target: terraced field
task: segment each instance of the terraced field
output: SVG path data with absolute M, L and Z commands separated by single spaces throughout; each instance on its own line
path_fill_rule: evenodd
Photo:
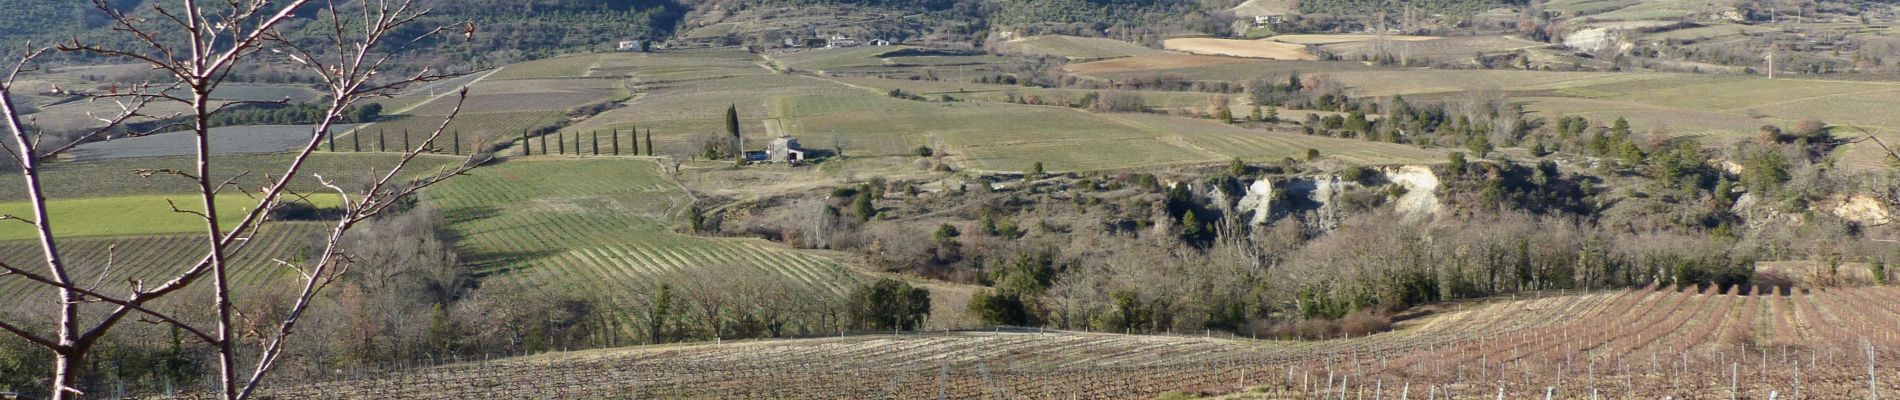
M 663 177 L 656 162 L 613 158 L 587 160 L 520 158 L 477 170 L 430 191 L 426 199 L 442 209 L 465 262 L 485 276 L 483 286 L 517 286 L 542 291 L 595 294 L 611 309 L 623 312 L 637 310 L 632 299 L 650 295 L 665 278 L 691 270 L 721 275 L 738 274 L 742 268 L 841 295 L 857 284 L 859 277 L 835 261 L 786 249 L 759 240 L 694 237 L 672 231 L 673 222 L 688 210 L 693 199 L 681 188 Z
M 1167 391 L 1231 395 L 1235 398 L 1543 398 L 1697 398 L 1867 398 L 1871 388 L 1886 396 L 1900 392 L 1900 372 L 1882 367 L 1900 361 L 1900 339 L 1880 329 L 1900 322 L 1894 304 L 1900 289 L 1876 288 L 1746 294 L 1646 289 L 1569 294 L 1447 305 L 1425 310 L 1428 315 L 1401 323 L 1399 331 L 1352 339 L 1317 342 L 1258 341 L 1235 338 L 1166 337 L 1013 330 L 791 340 L 635 348 L 545 355 L 495 362 L 455 364 L 364 379 L 275 388 L 284 398 L 377 397 L 455 398 L 473 396 L 529 397 L 766 398 L 1152 398 Z

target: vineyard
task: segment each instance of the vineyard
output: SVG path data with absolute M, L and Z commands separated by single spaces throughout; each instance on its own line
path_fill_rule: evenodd
M 76 276 L 101 277 L 107 288 L 121 288 L 127 280 L 138 279 L 156 280 L 180 272 L 205 256 L 203 236 L 187 235 L 140 235 L 134 236 L 67 238 L 58 243 L 68 254 L 66 262 Z M 254 289 L 277 286 L 289 271 L 273 264 L 271 259 L 292 256 L 305 251 L 311 244 L 310 239 L 322 233 L 328 226 L 320 223 L 272 223 L 265 226 L 233 259 L 233 282 L 241 288 Z M 0 277 L 0 303 L 15 304 L 25 301 L 45 302 L 51 292 L 34 282 L 16 276 Z M 42 259 L 38 242 L 29 240 L 10 240 L 0 243 L 0 260 L 15 265 L 29 265 Z
M 544 292 L 566 292 L 600 296 L 605 308 L 621 314 L 635 312 L 635 301 L 653 293 L 666 278 L 693 273 L 737 275 L 743 272 L 761 273 L 828 293 L 843 294 L 856 284 L 858 277 L 835 261 L 782 248 L 764 241 L 697 237 L 673 232 L 672 223 L 690 208 L 692 198 L 677 185 L 664 178 L 655 162 L 623 159 L 561 160 L 562 159 L 518 159 L 480 169 L 432 190 L 426 199 L 442 208 L 465 264 L 485 276 L 483 286 L 516 286 Z
M 283 398 L 370 397 L 464 398 L 469 397 L 815 398 L 1149 398 L 1168 392 L 1236 394 L 1240 398 L 1593 398 L 1867 398 L 1873 389 L 1888 397 L 1900 393 L 1900 336 L 1893 335 L 1900 290 L 1880 288 L 1719 293 L 1715 287 L 1699 293 L 1692 288 L 1564 294 L 1438 306 L 1430 315 L 1403 322 L 1399 331 L 1360 338 L 1314 342 L 1257 341 L 1240 338 L 1142 336 L 1021 330 L 911 334 L 638 348 L 546 355 L 497 361 L 468 362 L 393 374 L 277 388 Z

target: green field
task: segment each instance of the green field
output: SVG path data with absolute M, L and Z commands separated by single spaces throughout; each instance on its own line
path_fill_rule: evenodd
M 195 195 L 145 195 L 80 199 L 55 200 L 48 203 L 49 219 L 55 223 L 55 237 L 65 238 L 100 236 L 144 235 L 201 232 L 205 230 L 204 220 L 199 215 L 172 211 L 174 206 L 179 210 L 202 213 L 204 208 L 199 197 Z M 221 224 L 228 228 L 256 206 L 256 199 L 233 193 L 218 196 L 216 202 Z M 33 226 L 19 221 L 0 223 L 0 241 L 37 238 L 37 233 Z M 295 198 L 294 202 L 310 204 L 320 208 L 333 208 L 340 204 L 341 197 L 334 194 L 315 194 Z M 30 218 L 32 214 L 31 204 L 25 202 L 0 203 L 0 214 Z M 287 197 L 286 202 L 294 201 Z
M 684 189 L 664 178 L 656 162 L 624 159 L 567 160 L 530 158 L 513 160 L 480 169 L 431 190 L 425 200 L 439 206 L 456 236 L 462 259 L 484 277 L 484 287 L 504 285 L 600 296 L 606 307 L 621 312 L 634 312 L 632 299 L 652 293 L 665 277 L 687 271 L 730 271 L 736 268 L 753 269 L 842 296 L 860 277 L 835 261 L 786 249 L 772 243 L 750 239 L 707 238 L 675 233 L 671 227 L 694 200 Z

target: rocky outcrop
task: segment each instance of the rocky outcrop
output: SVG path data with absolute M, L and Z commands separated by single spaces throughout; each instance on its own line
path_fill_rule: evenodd
M 1842 219 L 1866 226 L 1880 226 L 1889 224 L 1893 222 L 1893 213 L 1886 203 L 1872 196 L 1864 195 L 1840 196 L 1821 205 L 1823 209 Z
M 1442 182 L 1430 168 L 1423 166 L 1402 166 L 1385 170 L 1387 179 L 1402 186 L 1407 190 L 1405 194 L 1397 199 L 1395 206 L 1400 213 L 1411 218 L 1436 217 L 1444 209 L 1436 192 Z
M 1335 175 L 1324 175 L 1273 180 L 1261 180 L 1253 182 L 1236 206 L 1236 212 L 1252 224 L 1263 225 L 1283 216 L 1294 213 L 1308 213 L 1319 226 L 1330 228 L 1335 226 L 1347 216 L 1338 205 L 1340 195 L 1351 189 L 1362 187 L 1359 183 L 1346 181 Z M 1432 218 L 1439 214 L 1443 208 L 1437 193 L 1441 181 L 1428 166 L 1401 166 L 1380 169 L 1387 181 L 1405 188 L 1405 194 L 1394 200 L 1393 206 L 1402 214 L 1410 218 Z

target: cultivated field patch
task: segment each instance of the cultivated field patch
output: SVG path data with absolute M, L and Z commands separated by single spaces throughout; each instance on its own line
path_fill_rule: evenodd
M 1065 67 L 1071 72 L 1086 75 L 1097 75 L 1165 70 L 1181 68 L 1229 64 L 1247 64 L 1248 60 L 1238 58 L 1198 55 L 1158 55 L 1132 57 L 1070 65 Z
M 191 157 L 145 157 L 81 162 L 57 162 L 43 165 L 41 170 L 47 197 L 55 200 L 148 195 L 173 195 L 197 192 L 196 181 L 169 174 L 140 175 L 135 171 L 160 169 L 193 170 L 195 160 Z M 325 191 L 314 175 L 320 175 L 346 188 L 360 187 L 388 172 L 400 159 L 398 155 L 385 153 L 318 153 L 310 156 L 298 178 L 291 181 L 289 189 L 302 193 L 313 193 Z M 293 155 L 287 153 L 214 155 L 211 175 L 216 183 L 234 179 L 233 184 L 241 187 L 256 188 L 267 184 L 270 177 L 280 176 Z M 463 157 L 422 155 L 411 163 L 403 178 L 432 175 L 461 164 Z M 18 174 L 2 174 L 0 178 L 0 202 L 14 202 L 27 200 L 22 180 Z
M 238 154 L 282 152 L 300 148 L 309 142 L 315 131 L 316 126 L 241 126 L 216 128 L 210 131 L 208 148 L 215 154 Z M 196 154 L 196 138 L 193 132 L 175 132 L 88 143 L 76 147 L 68 154 L 74 161 L 90 161 L 121 158 L 176 156 Z M 336 134 L 349 131 L 359 125 L 334 125 L 329 132 Z
M 1080 60 L 1097 60 L 1137 56 L 1167 54 L 1167 52 L 1113 39 L 1083 37 L 1060 35 L 1042 35 L 1010 40 L 1002 45 L 1003 51 L 1028 55 L 1062 57 L 1073 61 Z
M 1289 34 L 1269 37 L 1267 40 L 1293 44 L 1308 45 L 1326 45 L 1373 41 L 1382 37 L 1372 34 Z M 1428 41 L 1442 39 L 1441 37 L 1431 36 L 1397 35 L 1387 35 L 1382 38 L 1389 41 L 1405 42 Z
M 1268 40 L 1248 40 L 1205 38 L 1176 38 L 1163 41 L 1165 49 L 1205 55 L 1220 55 L 1277 60 L 1315 60 L 1318 58 L 1308 51 L 1305 45 Z

